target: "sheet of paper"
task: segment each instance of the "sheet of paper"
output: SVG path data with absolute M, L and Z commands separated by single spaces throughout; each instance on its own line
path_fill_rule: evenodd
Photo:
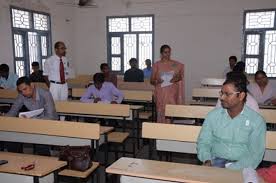
M 168 72 L 163 72 L 160 74 L 160 78 L 164 81 L 161 83 L 161 87 L 164 87 L 172 85 L 172 83 L 170 82 L 174 75 L 174 71 L 170 71 Z
M 41 114 L 44 110 L 44 108 L 40 108 L 42 109 L 32 110 L 34 111 L 23 112 L 19 113 L 19 117 L 21 117 L 25 116 L 27 118 L 32 118 Z

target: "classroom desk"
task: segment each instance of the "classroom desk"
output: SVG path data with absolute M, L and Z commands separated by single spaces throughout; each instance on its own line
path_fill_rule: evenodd
M 194 105 L 209 106 L 216 106 L 217 102 L 218 101 L 192 101 L 188 102 L 188 105 Z M 262 109 L 276 109 L 276 105 L 259 105 L 259 108 Z
M 56 158 L 52 157 L 41 156 L 35 155 L 22 154 L 18 153 L 0 152 L 0 159 L 7 160 L 8 160 L 8 163 L 4 165 L 0 165 L 0 177 L 1 183 L 4 182 L 2 183 L 11 182 L 9 183 L 15 182 L 16 179 L 21 181 L 19 182 L 32 182 L 36 183 L 39 182 L 39 178 L 42 177 L 46 176 L 54 172 L 55 182 L 57 182 L 57 171 L 68 164 L 64 161 L 60 161 Z M 32 163 L 35 162 L 35 168 L 32 170 L 26 171 L 21 169 L 21 167 Z M 17 174 L 14 176 L 12 175 Z
M 108 111 L 104 111 L 104 105 L 107 105 L 105 104 L 99 104 L 100 108 L 95 111 L 91 112 L 86 110 L 89 106 L 90 104 L 88 103 L 82 103 L 79 101 L 71 101 L 63 102 L 56 101 L 56 109 L 58 114 L 61 115 L 66 116 L 86 117 L 106 119 L 117 119 L 122 120 L 123 130 L 124 132 L 126 129 L 126 122 L 131 122 L 132 128 L 132 137 L 136 138 L 137 143 L 137 147 L 139 150 L 140 139 L 139 141 L 140 135 L 140 127 L 139 129 L 140 123 L 139 116 L 139 112 L 143 107 L 144 106 L 136 105 L 129 105 L 129 109 L 126 110 L 130 110 L 128 114 L 120 115 L 120 111 L 111 114 L 107 112 L 109 112 L 112 110 L 116 110 L 116 105 L 112 104 L 107 104 L 110 105 L 115 105 L 114 109 L 109 106 Z M 134 157 L 136 153 L 135 142 L 133 142 L 133 149 Z M 98 104 L 91 104 L 91 107 L 93 105 L 96 109 Z M 78 105 L 78 110 L 76 110 L 76 106 L 74 105 Z M 66 110 L 65 106 L 67 106 Z
M 167 162 L 147 160 L 138 159 L 130 158 L 121 158 L 106 169 L 106 172 L 112 174 L 127 176 L 150 179 L 165 181 L 179 182 L 184 183 L 223 183 L 243 183 L 242 171 L 231 170 L 223 168 L 208 167 L 195 165 Z

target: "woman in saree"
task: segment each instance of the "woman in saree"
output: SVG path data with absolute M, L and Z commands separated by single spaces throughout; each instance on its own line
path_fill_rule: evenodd
M 157 116 L 157 122 L 162 123 L 170 123 L 171 121 L 165 118 L 165 108 L 166 104 L 183 104 L 184 98 L 184 64 L 170 59 L 171 54 L 171 50 L 170 46 L 166 45 L 162 45 L 160 49 L 161 60 L 154 63 L 151 78 L 151 84 L 155 86 L 154 95 L 155 100 L 156 104 Z

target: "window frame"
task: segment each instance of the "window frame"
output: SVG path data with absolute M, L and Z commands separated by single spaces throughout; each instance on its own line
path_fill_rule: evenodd
M 270 8 L 268 9 L 256 9 L 244 10 L 243 14 L 242 41 L 242 48 L 241 59 L 246 65 L 246 58 L 255 58 L 259 59 L 258 62 L 258 66 L 257 71 L 259 70 L 263 70 L 264 65 L 264 61 L 265 41 L 265 35 L 266 31 L 276 31 L 276 8 Z M 268 11 L 275 11 L 274 22 L 273 28 L 254 28 L 246 29 L 246 14 L 249 13 L 267 12 Z M 246 53 L 247 35 L 251 35 L 249 34 L 259 34 L 260 36 L 259 54 L 257 55 L 247 55 Z M 275 77 L 267 77 L 274 80 L 276 79 L 276 75 Z M 250 73 L 247 75 L 254 75 L 254 73 Z
M 155 18 L 154 14 L 144 14 L 142 15 L 138 15 L 110 16 L 106 16 L 106 29 L 107 57 L 107 62 L 112 72 L 114 72 L 118 74 L 124 74 L 124 66 L 125 62 L 124 57 L 124 43 L 123 38 L 124 34 L 135 34 L 136 36 L 136 40 L 139 40 L 139 34 L 147 34 L 151 33 L 152 35 L 152 57 L 151 59 L 153 65 L 154 61 L 154 49 L 155 49 L 154 45 L 155 39 L 154 40 L 155 30 Z M 120 49 L 122 53 L 117 56 L 121 58 L 121 69 L 120 71 L 116 71 L 112 70 L 112 60 L 111 60 L 113 55 L 111 52 L 111 38 L 114 37 L 120 37 L 121 39 L 120 43 L 121 47 Z M 134 17 L 152 17 L 152 31 L 131 31 L 131 18 L 133 18 Z M 125 32 L 109 32 L 109 19 L 113 19 L 111 18 L 128 18 L 128 26 L 129 30 Z M 137 41 L 136 54 L 137 52 L 138 67 L 139 65 L 139 41 Z M 117 55 L 115 54 L 114 54 L 115 56 Z
M 18 33 L 20 33 L 21 36 L 22 34 L 23 42 L 22 48 L 23 52 L 23 56 L 21 60 L 24 62 L 24 71 L 26 76 L 29 76 L 31 72 L 30 67 L 29 47 L 28 38 L 28 34 L 29 32 L 33 32 L 37 33 L 38 37 L 39 37 L 38 42 L 39 47 L 38 52 L 40 59 L 39 61 L 40 67 L 41 70 L 43 68 L 42 61 L 43 59 L 47 59 L 51 54 L 52 56 L 52 43 L 51 22 L 51 17 L 49 13 L 33 10 L 10 5 L 10 18 L 12 38 L 13 60 L 14 66 L 13 68 L 15 73 L 17 74 L 16 69 L 16 62 L 22 57 L 17 57 L 15 56 L 15 52 L 14 35 Z M 13 19 L 12 10 L 14 9 L 19 10 L 26 11 L 31 14 L 30 15 L 30 28 L 22 28 L 14 27 L 13 24 Z M 38 30 L 34 28 L 34 22 L 33 17 L 34 13 L 44 15 L 48 17 L 48 29 L 47 31 L 43 30 Z M 47 47 L 47 55 L 43 57 L 41 50 L 41 36 L 45 36 L 48 44 Z

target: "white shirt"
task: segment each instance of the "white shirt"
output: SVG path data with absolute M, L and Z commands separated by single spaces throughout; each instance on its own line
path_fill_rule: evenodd
M 258 113 L 260 113 L 259 107 L 257 102 L 253 96 L 249 93 L 247 93 L 246 101 L 245 105 L 246 105 Z M 221 104 L 221 102 L 219 98 L 216 105 L 216 108 L 221 107 L 222 107 Z
M 251 94 L 253 95 L 256 100 L 257 100 L 258 104 L 266 104 L 270 99 L 274 97 L 273 94 L 273 88 L 269 81 L 268 83 L 264 89 L 263 94 L 260 88 L 257 83 L 251 83 L 248 85 L 248 89 Z
M 51 81 L 60 82 L 60 58 L 56 55 L 54 55 L 50 57 L 45 61 L 43 75 L 48 76 L 48 80 Z M 62 57 L 62 61 L 64 66 L 65 80 L 68 79 L 69 75 L 69 63 L 66 57 Z

